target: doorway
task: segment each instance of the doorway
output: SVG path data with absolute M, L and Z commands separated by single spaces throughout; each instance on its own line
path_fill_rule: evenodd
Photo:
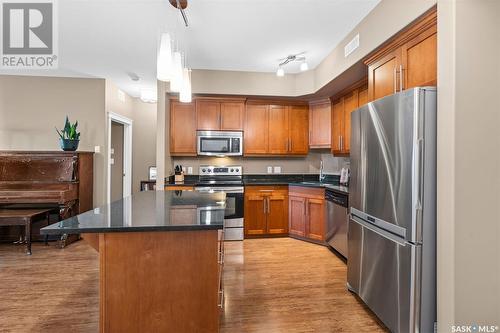
M 132 178 L 132 120 L 117 114 L 110 112 L 108 114 L 108 133 L 107 162 L 108 170 L 107 193 L 107 202 L 112 202 L 131 195 Z

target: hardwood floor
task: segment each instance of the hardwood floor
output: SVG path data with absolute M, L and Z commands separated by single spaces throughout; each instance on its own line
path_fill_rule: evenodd
M 225 311 L 221 326 L 221 333 L 238 332 L 368 332 L 386 332 L 372 313 L 346 289 L 346 265 L 325 247 L 290 238 L 276 238 L 272 239 L 253 239 L 242 242 L 227 242 L 224 271 L 224 289 L 226 294 Z
M 226 243 L 225 272 L 224 278 L 226 297 L 225 309 L 221 323 L 221 332 L 371 332 L 386 332 L 373 315 L 345 288 L 346 278 L 346 265 L 326 248 L 290 238 L 256 239 Z M 98 253 L 83 241 L 79 241 L 62 250 L 39 243 L 33 244 L 33 256 L 26 256 L 23 247 L 0 243 L 0 332 L 97 332 L 99 307 L 98 298 Z

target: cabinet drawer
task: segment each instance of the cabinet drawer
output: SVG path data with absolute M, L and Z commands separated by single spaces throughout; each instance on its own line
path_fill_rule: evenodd
M 325 195 L 325 190 L 322 188 L 307 187 L 301 186 L 290 186 L 289 191 L 289 195 L 292 195 L 307 198 L 311 198 L 323 200 Z
M 276 193 L 276 191 L 287 193 L 288 191 L 288 186 L 278 185 L 247 185 L 249 186 L 245 186 L 245 193 L 259 194 L 264 195 L 267 193 L 271 194 L 272 193 Z

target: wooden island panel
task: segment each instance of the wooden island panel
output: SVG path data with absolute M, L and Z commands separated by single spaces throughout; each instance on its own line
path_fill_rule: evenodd
M 218 332 L 219 322 L 217 229 L 197 231 L 154 232 L 131 232 L 99 233 L 100 273 L 100 332 Z

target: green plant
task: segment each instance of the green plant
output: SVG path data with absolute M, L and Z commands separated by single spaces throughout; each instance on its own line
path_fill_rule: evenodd
M 78 121 L 77 121 L 73 124 L 71 124 L 68 118 L 68 116 L 66 116 L 65 124 L 63 130 L 59 131 L 56 126 L 56 130 L 61 139 L 79 140 L 80 136 L 80 132 L 77 132 Z

